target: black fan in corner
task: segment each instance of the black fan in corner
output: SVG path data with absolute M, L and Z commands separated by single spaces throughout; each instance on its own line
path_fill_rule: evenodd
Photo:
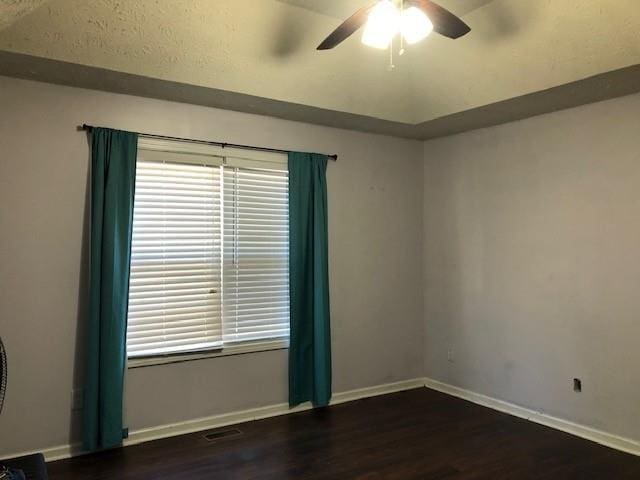
M 7 360 L 6 353 L 3 342 L 0 336 L 0 414 L 2 411 L 5 394 L 7 379 Z

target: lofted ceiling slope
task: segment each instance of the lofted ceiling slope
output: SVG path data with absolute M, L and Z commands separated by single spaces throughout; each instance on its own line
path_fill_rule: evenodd
M 640 90 L 637 65 L 640 61 L 640 7 L 637 0 L 442 0 L 438 3 L 462 16 L 473 32 L 455 41 L 434 35 L 394 59 L 395 69 L 388 72 L 388 53 L 361 46 L 357 33 L 334 50 L 319 53 L 314 47 L 353 10 L 369 3 L 365 0 L 229 0 L 174 2 L 167 0 L 0 0 L 0 74 L 184 101 L 415 138 L 426 138 L 562 108 L 571 103 L 592 101 Z

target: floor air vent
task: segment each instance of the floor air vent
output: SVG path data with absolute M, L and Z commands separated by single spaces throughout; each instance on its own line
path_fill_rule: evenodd
M 213 442 L 227 438 L 239 436 L 243 434 L 243 432 L 237 428 L 229 429 L 210 431 L 202 436 L 209 442 Z

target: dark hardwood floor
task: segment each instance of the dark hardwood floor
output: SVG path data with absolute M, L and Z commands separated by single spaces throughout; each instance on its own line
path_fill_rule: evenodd
M 319 410 L 246 423 L 236 426 L 243 434 L 209 442 L 200 433 L 160 440 L 126 448 L 49 463 L 50 480 L 99 479 L 138 480 L 147 479 L 188 480 L 213 479 L 376 479 L 480 480 L 525 479 L 602 479 L 611 480 L 640 479 L 640 457 L 629 455 L 541 426 L 426 389 L 420 389 L 358 401 Z

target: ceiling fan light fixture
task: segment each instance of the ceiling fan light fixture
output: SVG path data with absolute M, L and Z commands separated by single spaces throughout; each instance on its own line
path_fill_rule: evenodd
M 380 49 L 387 49 L 393 37 L 398 33 L 400 22 L 400 14 L 398 9 L 391 0 L 382 0 L 376 4 L 370 12 L 365 27 L 362 38 L 362 43 L 368 46 Z
M 426 14 L 421 10 L 413 6 L 404 10 L 403 9 L 400 19 L 400 31 L 405 41 L 409 44 L 414 44 L 424 39 L 432 32 L 434 27 L 433 24 Z

